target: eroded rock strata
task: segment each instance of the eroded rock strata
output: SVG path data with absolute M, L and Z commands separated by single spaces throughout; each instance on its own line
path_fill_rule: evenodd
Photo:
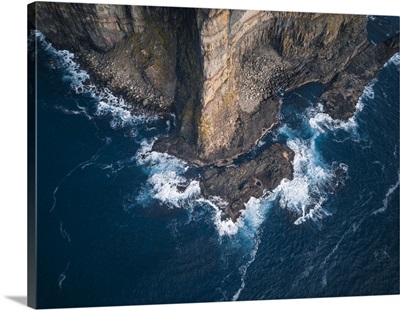
M 249 152 L 261 137 L 278 123 L 280 110 L 279 93 L 296 88 L 310 82 L 321 82 L 325 87 L 320 99 L 332 118 L 345 120 L 352 116 L 357 102 L 365 86 L 378 72 L 382 66 L 399 48 L 399 34 L 378 45 L 368 42 L 366 28 L 367 16 L 207 9 L 189 9 L 88 4 L 36 3 L 29 8 L 30 21 L 57 47 L 73 50 L 94 78 L 116 92 L 122 93 L 137 106 L 159 112 L 173 111 L 176 115 L 176 131 L 171 137 L 160 139 L 154 146 L 155 150 L 169 153 L 201 166 L 213 165 L 223 167 L 230 164 L 241 154 Z M 203 173 L 202 193 L 222 196 L 231 203 L 228 212 L 234 219 L 248 197 L 262 195 L 261 187 L 242 186 L 238 183 L 251 184 L 255 178 L 262 180 L 262 187 L 275 187 L 283 177 L 290 178 L 291 160 L 281 160 L 285 151 L 290 159 L 293 153 L 284 146 L 273 146 L 263 154 L 272 160 L 267 163 L 256 158 L 236 168 L 211 169 Z M 271 169 L 276 165 L 283 169 L 275 169 L 272 182 Z M 246 169 L 257 174 L 245 173 Z M 257 163 L 257 172 L 252 168 Z

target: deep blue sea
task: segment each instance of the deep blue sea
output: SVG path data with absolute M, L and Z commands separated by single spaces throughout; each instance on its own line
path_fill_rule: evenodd
M 272 143 L 284 142 L 295 151 L 293 181 L 284 180 L 265 200 L 251 198 L 241 219 L 236 224 L 229 221 L 221 222 L 217 204 L 224 203 L 217 197 L 207 199 L 201 195 L 197 178 L 198 168 L 169 155 L 150 151 L 152 143 L 158 136 L 171 134 L 174 129 L 174 116 L 130 115 L 130 103 L 91 82 L 88 74 L 80 68 L 72 52 L 55 50 L 41 34 L 32 35 L 37 41 L 37 151 L 38 303 L 38 307 L 69 307 L 241 300 L 390 294 L 399 294 L 399 92 L 400 52 L 393 56 L 385 65 L 377 77 L 368 84 L 358 102 L 356 115 L 347 122 L 333 121 L 323 110 L 317 99 L 322 89 L 322 85 L 310 84 L 289 93 L 281 94 L 281 124 L 260 141 L 253 153 Z M 368 27 L 370 40 L 377 43 L 393 29 L 392 19 L 370 18 Z M 183 193 L 178 190 L 178 184 L 188 185 Z

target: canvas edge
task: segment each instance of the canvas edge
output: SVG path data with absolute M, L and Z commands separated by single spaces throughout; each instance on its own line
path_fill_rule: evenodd
M 37 140 L 36 123 L 37 119 L 36 110 L 36 59 L 33 61 L 29 60 L 29 54 L 27 54 L 28 59 L 27 62 L 27 131 L 27 192 L 27 225 L 28 223 L 27 238 L 27 303 L 28 307 L 37 308 L 37 197 L 36 193 L 37 185 L 37 169 L 36 165 L 37 159 Z M 29 38 L 30 31 L 36 23 L 36 2 L 27 5 L 27 35 Z M 34 42 L 34 47 L 36 50 L 36 42 Z

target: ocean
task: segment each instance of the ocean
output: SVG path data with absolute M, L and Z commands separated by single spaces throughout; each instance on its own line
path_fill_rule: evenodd
M 355 115 L 346 122 L 334 120 L 324 113 L 318 97 L 324 88 L 316 82 L 290 92 L 281 94 L 281 123 L 264 137 L 252 151 L 255 156 L 259 150 L 273 143 L 285 143 L 295 151 L 293 180 L 284 180 L 266 199 L 251 198 L 238 223 L 220 220 L 218 205 L 225 203 L 217 197 L 202 197 L 197 177 L 199 168 L 166 154 L 150 151 L 155 138 L 173 133 L 175 123 L 174 115 L 158 116 L 149 114 L 131 115 L 129 109 L 134 103 L 127 102 L 107 89 L 93 84 L 72 53 L 55 49 L 39 31 L 30 36 L 31 66 L 36 66 L 37 98 L 37 279 L 38 307 L 72 307 L 193 302 L 395 294 L 399 293 L 399 93 L 400 53 L 395 54 L 384 66 L 377 77 L 368 84 L 358 102 Z M 370 41 L 378 43 L 392 34 L 397 18 L 369 17 L 368 28 Z M 38 48 L 34 54 L 34 40 Z

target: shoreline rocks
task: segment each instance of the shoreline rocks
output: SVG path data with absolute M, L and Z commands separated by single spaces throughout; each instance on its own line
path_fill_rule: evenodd
M 205 194 L 212 195 L 220 193 L 230 204 L 226 212 L 235 220 L 249 195 L 260 195 L 259 187 L 244 170 L 249 168 L 264 187 L 277 186 L 283 177 L 290 178 L 292 151 L 286 147 L 274 145 L 259 155 L 275 166 L 253 159 L 235 168 L 228 167 L 239 155 L 249 153 L 259 140 L 280 120 L 280 94 L 311 82 L 319 82 L 325 86 L 320 98 L 326 112 L 334 119 L 348 120 L 354 113 L 356 104 L 365 87 L 377 74 L 382 66 L 399 48 L 399 33 L 377 45 L 367 41 L 367 16 L 333 14 L 178 8 L 149 7 L 96 4 L 39 3 L 31 4 L 28 11 L 30 28 L 36 27 L 57 47 L 74 51 L 96 81 L 136 103 L 136 108 L 161 113 L 174 113 L 176 117 L 176 130 L 172 136 L 160 139 L 154 144 L 154 150 L 169 153 L 206 169 L 203 175 L 202 187 Z M 242 189 L 238 179 L 244 179 L 247 183 Z M 254 170 L 256 161 L 260 170 Z
M 252 197 L 259 198 L 264 196 L 266 191 L 271 191 L 277 187 L 284 178 L 291 180 L 293 177 L 293 171 L 292 162 L 294 158 L 294 151 L 285 145 L 275 144 L 264 150 L 257 156 L 236 166 L 218 167 L 213 167 L 206 169 L 201 173 L 200 184 L 203 195 L 207 196 L 218 196 L 229 203 L 222 210 L 226 219 L 228 217 L 235 221 L 240 217 L 242 211 L 245 207 L 245 203 Z

